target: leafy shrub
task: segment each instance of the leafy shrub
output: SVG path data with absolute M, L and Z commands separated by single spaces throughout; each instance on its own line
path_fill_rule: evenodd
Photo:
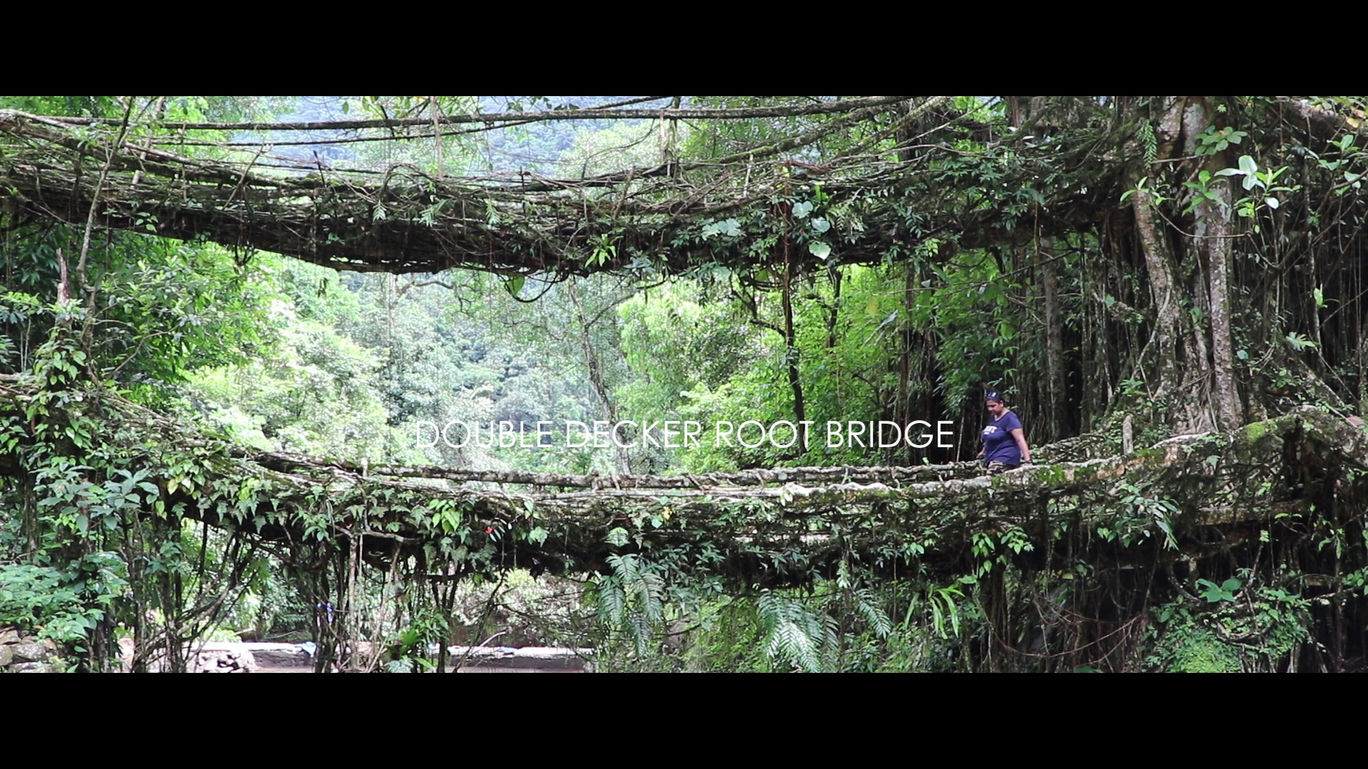
M 70 570 L 64 571 L 51 567 L 28 565 L 0 565 L 0 625 L 14 625 L 24 632 L 65 644 L 84 642 L 103 617 L 115 598 L 128 585 L 120 574 L 122 562 L 112 553 L 103 552 L 89 555 L 71 564 Z

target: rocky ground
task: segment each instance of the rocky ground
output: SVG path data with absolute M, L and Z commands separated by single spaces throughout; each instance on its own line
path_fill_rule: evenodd
M 0 628 L 0 672 L 63 672 L 67 668 L 58 645 L 51 640 L 22 635 L 15 627 Z
M 307 673 L 315 670 L 310 644 L 274 643 L 237 643 L 215 642 L 205 644 L 193 651 L 188 661 L 188 673 Z M 449 648 L 448 670 L 461 673 L 546 672 L 585 672 L 591 668 L 588 661 L 591 650 L 554 647 L 476 647 L 454 646 Z M 22 634 L 15 627 L 0 628 L 0 672 L 65 672 L 68 668 L 61 648 L 52 641 Z M 120 643 L 125 670 L 131 667 L 132 651 L 130 638 Z

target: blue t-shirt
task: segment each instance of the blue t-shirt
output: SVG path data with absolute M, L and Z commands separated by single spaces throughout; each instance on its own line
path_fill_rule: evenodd
M 985 464 L 996 460 L 1010 466 L 1017 466 L 1021 464 L 1021 454 L 1015 440 L 1011 434 L 1011 430 L 1022 428 L 1021 422 L 1014 412 L 1006 411 L 1001 418 L 991 421 L 982 432 L 985 453 L 984 460 Z

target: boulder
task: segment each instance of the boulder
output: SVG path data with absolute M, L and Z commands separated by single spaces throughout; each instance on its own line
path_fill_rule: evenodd
M 53 650 L 43 643 L 33 639 L 26 639 L 10 645 L 13 652 L 14 660 L 18 662 L 43 662 L 51 655 Z
M 16 673 L 54 673 L 61 672 L 60 668 L 47 662 L 21 662 L 7 667 L 8 671 Z

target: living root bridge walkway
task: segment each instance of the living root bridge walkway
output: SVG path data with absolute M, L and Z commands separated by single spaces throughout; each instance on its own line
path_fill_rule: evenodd
M 200 520 L 283 548 L 313 563 L 321 552 L 355 552 L 374 567 L 391 568 L 398 562 L 414 564 L 415 575 L 444 580 L 526 566 L 537 573 L 609 572 L 614 554 L 638 553 L 684 572 L 713 574 L 741 588 L 808 584 L 816 574 L 834 575 L 843 559 L 891 576 L 916 571 L 950 576 L 972 572 L 977 547 L 1003 547 L 1026 567 L 1047 556 L 1041 545 L 1066 531 L 1103 532 L 1122 545 L 1101 556 L 1151 565 L 1159 559 L 1197 559 L 1273 530 L 1301 536 L 1321 518 L 1346 522 L 1363 516 L 1368 435 L 1341 418 L 1307 408 L 1225 433 L 1175 437 L 1129 455 L 1067 459 L 1062 446 L 1038 449 L 1043 464 L 988 478 L 972 463 L 919 467 L 780 468 L 681 476 L 595 476 L 372 466 L 245 449 L 203 436 L 101 389 L 63 392 L 67 411 L 48 415 L 49 430 L 0 449 L 0 472 L 22 482 L 32 480 L 24 460 L 28 445 L 62 435 L 64 423 L 93 417 L 100 432 L 91 444 L 118 447 L 126 469 L 154 487 L 143 504 L 151 512 Z M 25 409 L 41 391 L 30 381 L 5 376 L 0 383 L 0 417 L 30 423 Z
M 602 271 L 630 271 L 649 263 L 663 272 L 678 272 L 701 265 L 724 265 L 745 271 L 759 266 L 752 235 L 728 234 L 740 218 L 766 222 L 764 233 L 787 232 L 794 214 L 774 201 L 810 195 L 809 185 L 819 183 L 832 208 L 851 211 L 851 219 L 841 227 L 841 263 L 875 263 L 927 238 L 951 238 L 966 246 L 1028 239 L 1035 230 L 1045 235 L 1091 228 L 1122 192 L 1122 179 L 1114 173 L 1088 182 L 1086 196 L 1057 185 L 1046 190 L 1029 228 L 996 211 L 968 208 L 944 198 L 944 184 L 926 174 L 926 153 L 956 156 L 950 135 L 901 162 L 871 165 L 863 150 L 802 170 L 798 181 L 791 163 L 772 156 L 862 124 L 880 135 L 917 123 L 948 100 L 944 97 L 866 97 L 822 104 L 821 109 L 844 116 L 830 125 L 705 164 L 670 164 L 587 179 L 547 179 L 533 176 L 476 178 L 431 175 L 401 163 L 382 171 L 268 167 L 269 141 L 229 162 L 171 152 L 184 133 L 150 134 L 148 127 L 0 110 L 0 187 L 8 192 L 0 224 L 12 228 L 30 221 L 56 220 L 187 240 L 204 239 L 232 248 L 269 250 L 340 270 L 431 274 L 455 267 L 511 276 L 585 274 Z M 803 247 L 784 257 L 792 268 L 823 268 L 826 262 Z M 688 117 L 690 110 L 641 113 L 636 118 Z M 701 110 L 698 115 L 733 120 L 736 110 Z M 1034 184 L 1030 175 L 1002 182 L 1003 189 Z M 339 122 L 299 130 L 345 130 L 349 123 Z M 595 110 L 578 110 L 574 119 L 596 119 Z M 951 121 L 942 130 L 971 131 Z M 916 232 L 906 222 L 915 208 Z M 496 121 L 527 122 L 532 115 Z M 568 118 L 565 111 L 537 119 Z M 250 130 L 286 129 L 258 124 Z

